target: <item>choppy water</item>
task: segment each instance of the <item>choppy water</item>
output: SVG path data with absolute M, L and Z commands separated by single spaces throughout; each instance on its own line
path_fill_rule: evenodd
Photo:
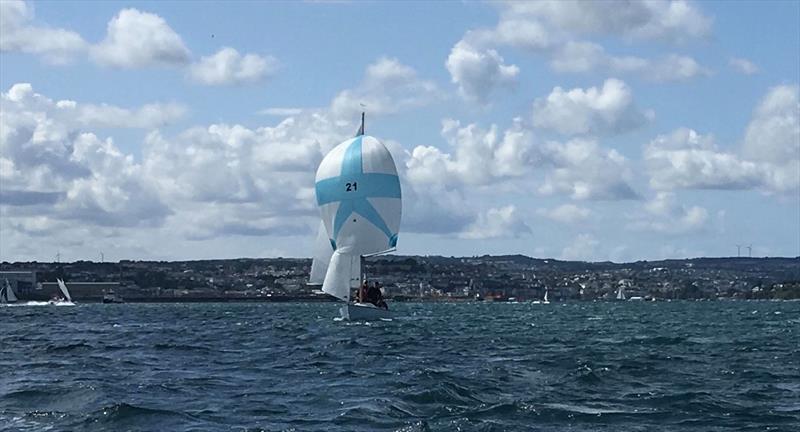
M 476 431 L 533 430 L 541 431 L 800 430 L 800 302 L 724 302 L 517 304 L 394 304 L 394 308 L 408 317 L 367 324 L 336 321 L 334 304 L 251 304 L 79 305 L 75 307 L 1 307 L 0 315 L 0 431 L 114 431 L 187 430 L 198 431 L 317 430 Z

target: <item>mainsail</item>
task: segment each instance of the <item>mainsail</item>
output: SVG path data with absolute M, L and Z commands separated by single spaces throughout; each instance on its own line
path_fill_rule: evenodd
M 59 279 L 57 279 L 58 285 L 62 293 L 67 301 L 72 302 L 72 300 L 69 292 L 63 280 Z
M 4 279 L 4 285 L 0 289 L 0 303 L 10 303 L 15 302 L 18 300 L 8 280 L 9 279 Z
M 402 210 L 400 183 L 395 164 L 390 152 L 382 143 L 372 136 L 363 135 L 363 118 L 359 135 L 340 144 L 325 156 L 316 173 L 316 196 L 322 219 L 333 253 L 323 283 L 322 290 L 343 300 L 349 300 L 350 288 L 359 287 L 361 278 L 361 256 L 388 252 L 396 247 Z
M 329 263 L 333 254 L 334 250 L 328 237 L 324 222 L 321 221 L 320 224 L 314 246 L 314 252 L 308 285 L 322 285 L 328 268 Z

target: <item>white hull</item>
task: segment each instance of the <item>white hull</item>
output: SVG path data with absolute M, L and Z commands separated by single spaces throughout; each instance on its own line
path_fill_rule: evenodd
M 341 318 L 348 320 L 357 321 L 384 319 L 394 318 L 394 313 L 391 311 L 379 308 L 369 303 L 348 303 L 340 307 Z

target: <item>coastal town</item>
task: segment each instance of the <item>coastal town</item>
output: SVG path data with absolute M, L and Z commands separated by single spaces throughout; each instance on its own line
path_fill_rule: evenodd
M 547 292 L 550 301 L 613 300 L 624 298 L 638 300 L 707 299 L 800 299 L 800 258 L 704 258 L 623 263 L 597 262 L 593 263 L 532 258 L 521 255 L 458 257 L 424 256 L 385 256 L 366 260 L 366 277 L 382 283 L 385 297 L 395 300 L 458 301 L 529 301 L 542 299 Z M 232 301 L 327 301 L 333 299 L 307 283 L 311 260 L 298 258 L 267 258 L 164 262 L 156 261 L 138 261 L 102 262 L 80 261 L 69 263 L 17 262 L 0 264 L 0 283 L 8 283 L 21 299 L 45 299 L 57 290 L 56 279 L 67 281 L 77 301 L 98 301 L 111 292 L 129 302 Z

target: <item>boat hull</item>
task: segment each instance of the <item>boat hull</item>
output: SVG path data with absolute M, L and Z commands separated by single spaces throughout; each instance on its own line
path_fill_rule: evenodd
M 346 320 L 357 321 L 387 319 L 394 317 L 394 313 L 388 310 L 379 308 L 371 304 L 365 303 L 348 303 L 340 307 L 341 317 Z

